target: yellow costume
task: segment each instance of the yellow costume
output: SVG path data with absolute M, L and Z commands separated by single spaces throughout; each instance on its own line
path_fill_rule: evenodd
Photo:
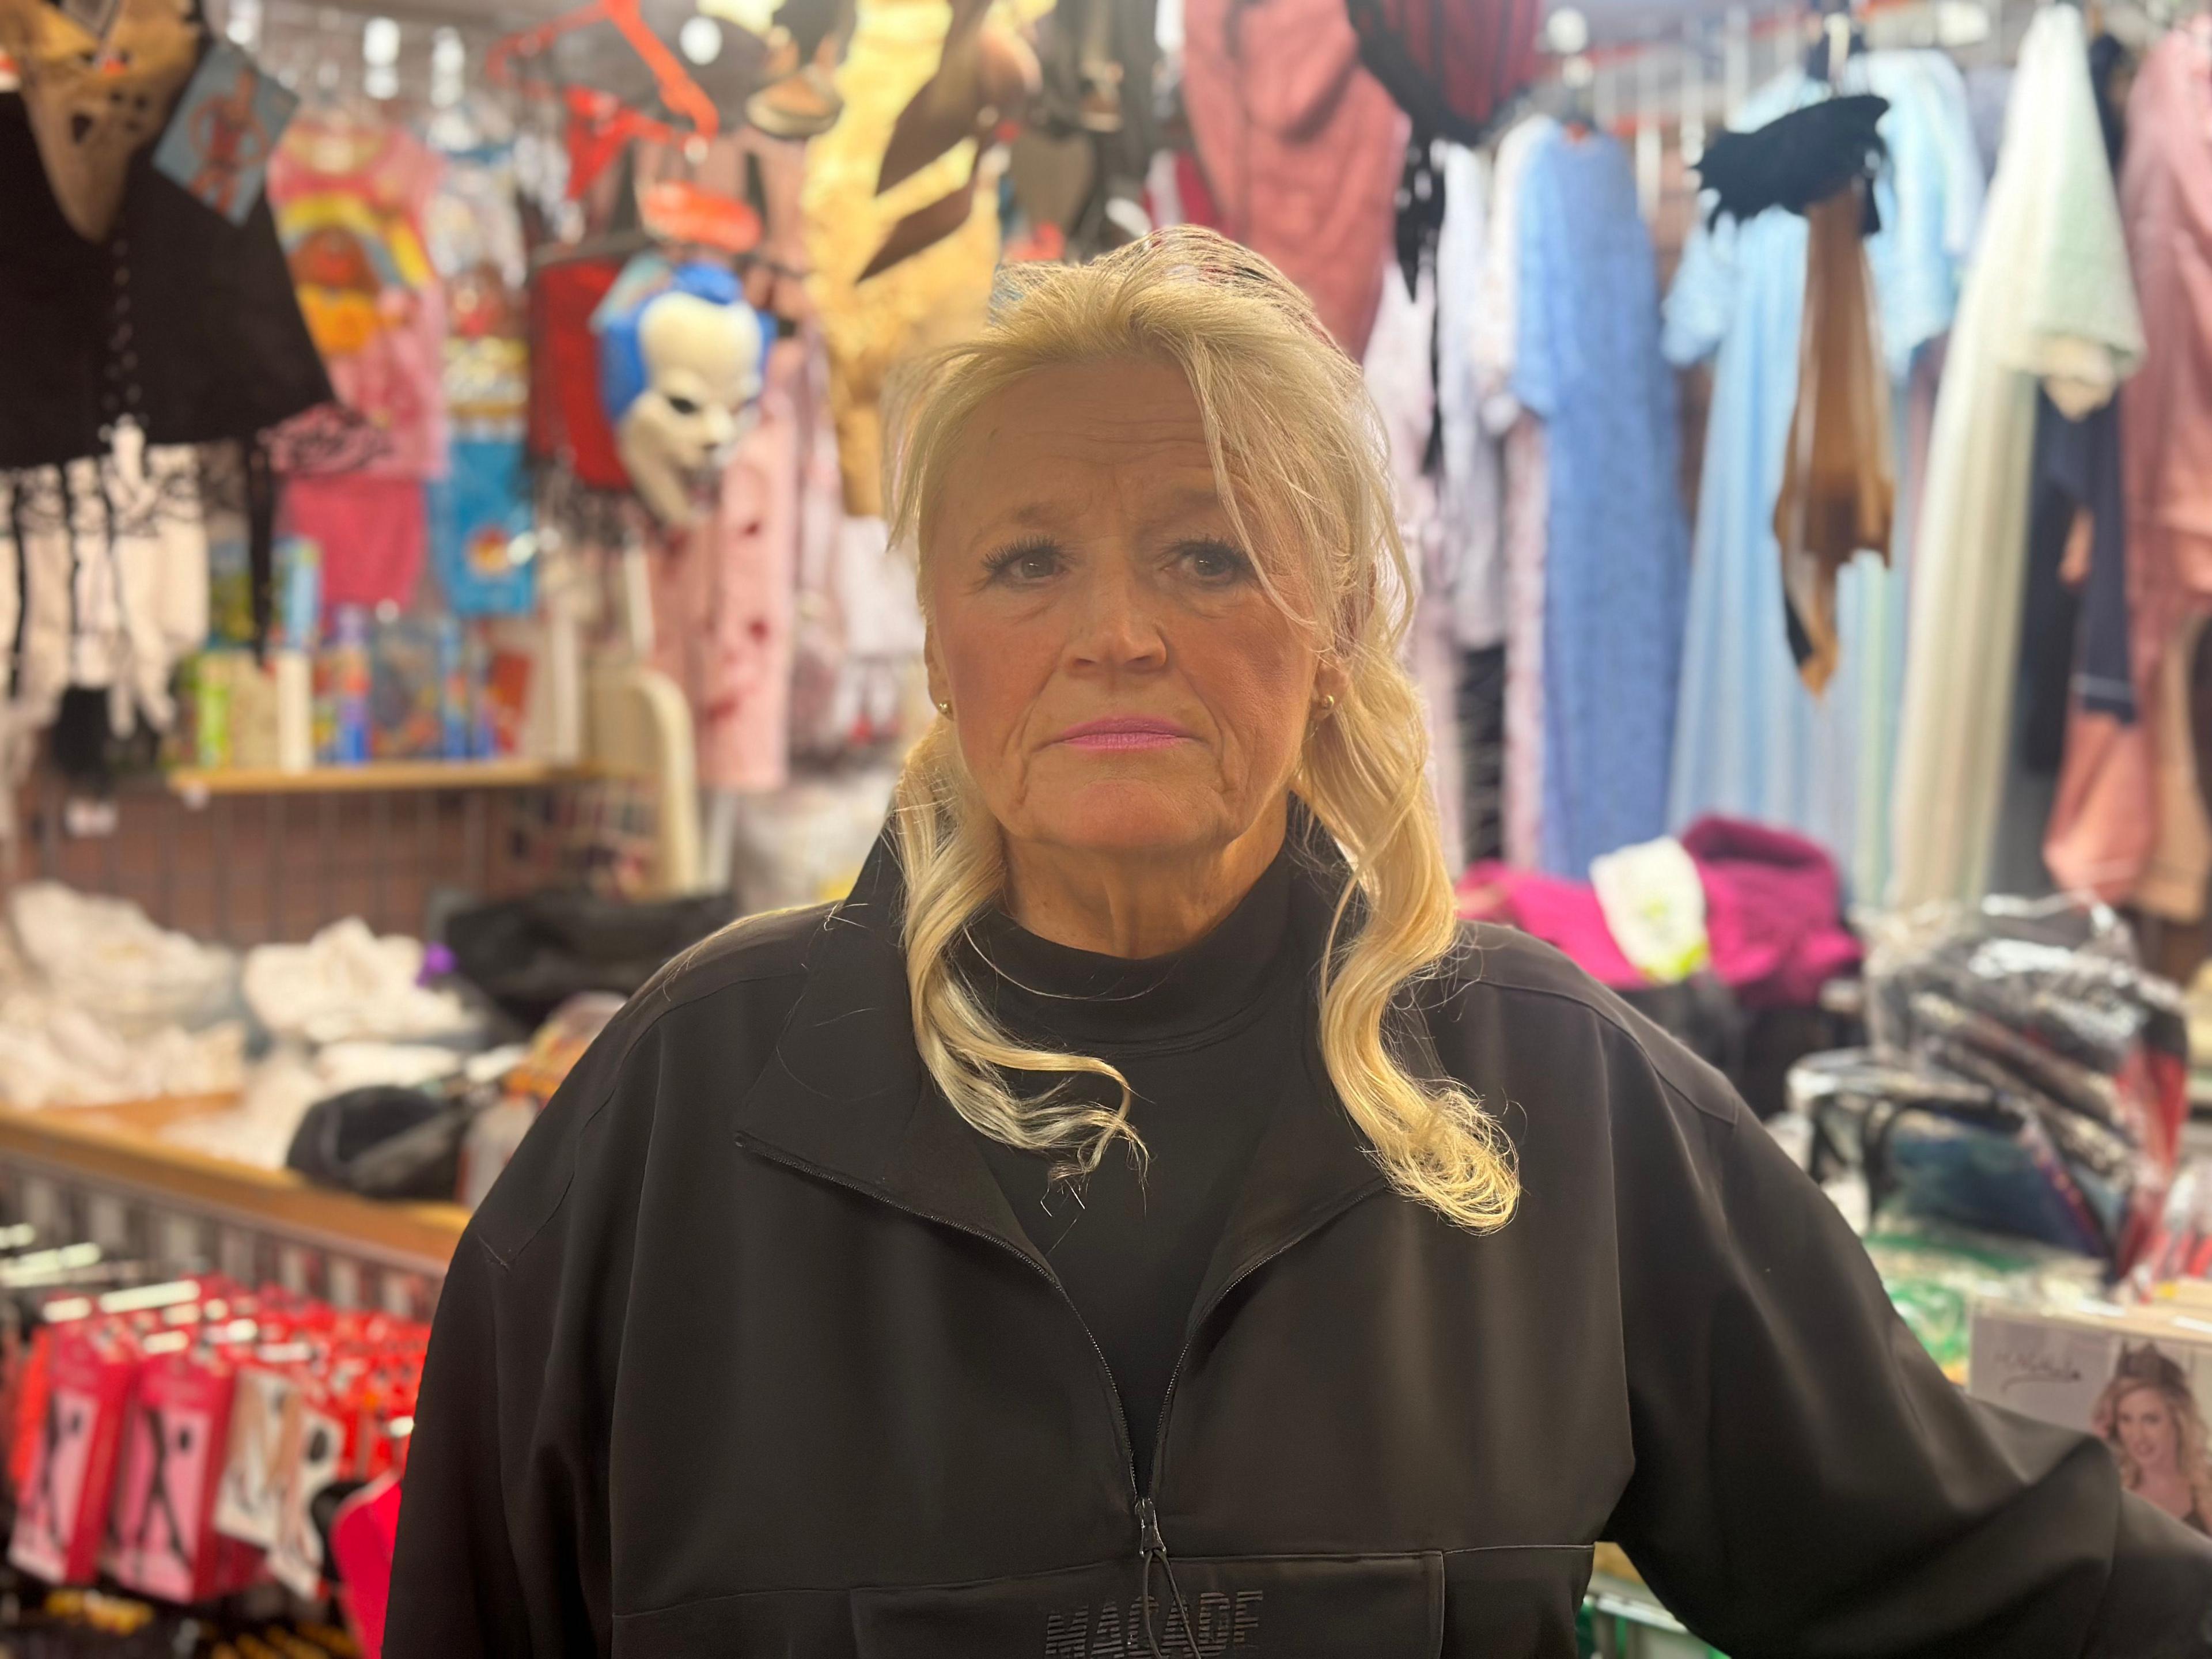
M 835 127 L 809 144 L 804 204 L 813 273 L 809 287 L 824 334 L 847 510 L 857 516 L 880 516 L 880 400 L 887 375 L 907 356 L 975 330 L 982 322 L 1001 246 L 993 174 L 988 167 L 969 219 L 953 234 L 861 284 L 856 279 L 902 217 L 963 185 L 975 162 L 975 145 L 965 142 L 879 198 L 875 191 L 882 161 L 899 113 L 937 70 L 951 14 L 945 0 L 860 0 L 855 32 L 838 78 L 845 109 Z M 1050 0 L 1017 0 L 998 12 L 1008 24 L 1030 20 L 1049 9 Z

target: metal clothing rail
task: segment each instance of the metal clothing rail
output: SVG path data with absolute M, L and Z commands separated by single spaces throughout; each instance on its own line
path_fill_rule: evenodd
M 456 1205 L 378 1202 L 311 1186 L 295 1174 L 237 1164 L 154 1139 L 162 1125 L 234 1103 L 218 1097 L 25 1112 L 0 1108 L 0 1220 L 27 1223 L 45 1239 L 82 1239 L 177 1273 L 218 1270 L 246 1285 L 272 1283 L 346 1307 L 372 1308 L 410 1317 L 428 1317 L 468 1215 Z

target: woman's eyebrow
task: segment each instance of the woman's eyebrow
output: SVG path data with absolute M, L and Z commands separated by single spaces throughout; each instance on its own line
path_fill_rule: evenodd
M 1223 505 L 1218 490 L 1210 483 L 1194 483 L 1167 493 L 1145 516 L 1141 527 L 1153 531 L 1198 514 L 1222 515 Z

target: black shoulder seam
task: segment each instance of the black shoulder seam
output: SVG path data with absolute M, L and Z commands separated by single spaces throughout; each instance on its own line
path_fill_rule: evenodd
M 658 975 L 662 1006 L 641 1020 L 614 1060 L 611 1079 L 605 1091 L 577 1122 L 574 1134 L 578 1139 L 610 1103 L 614 1090 L 634 1051 L 669 1015 L 692 1002 L 735 986 L 801 976 L 807 971 L 804 959 L 772 970 L 741 975 L 677 995 L 672 987 L 696 951 L 722 934 L 718 933 L 696 944 Z M 563 1207 L 574 1178 L 574 1156 L 560 1196 L 506 1255 L 472 1227 L 468 1230 L 504 1274 Z
M 1656 1079 L 1685 1104 L 1705 1116 L 1733 1126 L 1735 1115 L 1717 1110 L 1681 1087 L 1658 1062 L 1638 1032 L 1621 1020 L 1616 1013 L 1595 1000 L 1547 987 L 1504 984 L 1491 980 L 1471 980 L 1455 989 L 1455 996 L 1479 988 L 1496 992 L 1542 997 L 1580 1008 L 1629 1042 Z

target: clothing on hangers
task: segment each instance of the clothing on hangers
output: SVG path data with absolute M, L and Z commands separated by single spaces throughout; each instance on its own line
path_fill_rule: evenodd
M 2126 526 L 2119 398 L 2079 421 L 2069 419 L 2039 391 L 2030 512 L 2021 651 L 2021 764 L 2045 776 L 2060 770 L 2073 705 L 2131 724 L 2136 712 L 2129 639 Z
M 2069 723 L 2059 791 L 2044 851 L 2054 878 L 2115 901 L 2132 898 L 2163 915 L 2192 913 L 2202 901 L 2184 881 L 2145 882 L 2157 844 L 2143 830 L 2164 818 L 2166 699 L 2160 692 L 2166 657 L 2186 617 L 2212 605 L 2212 262 L 2203 239 L 2212 233 L 2212 139 L 2203 113 L 2212 87 L 2212 25 L 2202 19 L 2170 33 L 2145 56 L 2129 100 L 2118 205 L 2147 345 L 2142 368 L 2122 393 L 2118 416 L 2126 512 L 2130 661 L 2137 719 L 2132 723 L 2087 706 L 2075 708 Z
M 1979 897 L 1987 881 L 2012 725 L 2027 526 L 2029 472 L 2039 381 L 2062 410 L 2077 416 L 2108 400 L 2142 359 L 2144 336 L 2090 82 L 2081 15 L 2067 5 L 2039 10 L 2027 35 L 1985 228 L 1968 275 L 1938 409 L 1917 536 L 1908 659 L 1893 815 L 1894 865 L 1887 896 L 1893 904 Z
M 156 171 L 145 150 L 131 158 L 115 234 L 99 244 L 87 242 L 66 222 L 47 184 L 21 97 L 0 94 L 0 324 L 9 343 L 0 352 L 0 471 L 35 467 L 106 453 L 104 429 L 130 412 L 155 444 L 185 444 L 248 437 L 331 397 L 330 383 L 301 317 L 266 201 L 235 226 Z
M 1909 388 L 1925 379 L 1929 347 L 1948 329 L 1982 208 L 1982 180 L 1960 73 L 1941 53 L 1882 51 L 1852 57 L 1844 86 L 1887 100 L 1879 129 L 1890 158 L 1873 184 L 1882 228 L 1864 242 L 1892 408 L 1899 494 L 1889 541 L 1889 563 L 1856 558 L 1837 574 L 1838 663 L 1824 695 L 1815 698 L 1802 682 L 1785 634 L 1782 556 L 1774 522 L 1793 412 L 1798 408 L 1809 236 L 1806 220 L 1784 210 L 1694 226 L 1665 303 L 1664 350 L 1678 367 L 1712 360 L 1712 393 L 1703 455 L 1668 823 L 1676 830 L 1711 811 L 1788 828 L 1829 848 L 1860 893 L 1879 893 L 1886 878 L 1889 781 L 1900 704 L 1911 550 L 1911 493 L 1918 475 Z M 1793 66 L 1758 90 L 1735 119 L 1751 131 L 1830 92 Z
M 584 246 L 539 264 L 532 273 L 528 298 L 532 363 L 527 446 L 531 457 L 558 465 L 589 489 L 610 491 L 627 490 L 629 483 L 599 389 L 599 342 L 591 330 L 591 319 L 635 253 L 652 245 L 642 234 L 629 234 Z
M 1541 60 L 1538 36 L 1542 7 L 1534 0 L 1486 0 L 1485 4 L 1452 3 L 1448 0 L 1352 0 L 1349 14 L 1360 39 L 1362 64 L 1384 84 L 1421 131 L 1468 146 L 1483 142 L 1492 121 L 1514 96 L 1535 80 Z
M 1395 194 L 1410 124 L 1380 82 L 1359 62 L 1359 42 L 1340 0 L 1188 0 L 1185 9 L 1184 99 L 1198 150 L 1230 235 L 1267 258 L 1306 293 L 1334 339 L 1356 361 L 1364 355 L 1381 295 L 1382 271 L 1371 252 L 1391 245 Z
M 1462 787 L 1455 731 L 1458 660 L 1449 573 L 1443 562 L 1444 535 L 1440 514 L 1439 479 L 1425 465 L 1437 402 L 1431 358 L 1438 316 L 1435 275 L 1425 261 L 1419 268 L 1419 285 L 1409 293 L 1394 252 L 1381 254 L 1386 268 L 1376 316 L 1362 364 L 1366 383 L 1382 419 L 1401 542 L 1417 583 L 1408 663 L 1422 696 L 1442 841 L 1455 869 L 1463 858 Z
M 2039 391 L 2032 476 L 2027 582 L 2022 619 L 2019 764 L 2030 775 L 2048 777 L 2060 770 L 2073 704 L 2131 723 L 2136 712 L 2128 639 L 2127 544 L 2120 433 L 2122 398 L 2114 398 L 2077 421 L 2069 417 Z M 2090 43 L 2090 70 L 2107 158 L 2117 172 L 2123 154 L 2124 120 L 2114 97 L 2121 76 L 2133 74 L 2133 58 L 2110 36 L 2100 36 Z
M 713 792 L 756 792 L 780 788 L 788 777 L 794 591 L 799 550 L 803 434 L 799 425 L 808 348 L 795 337 L 772 346 L 757 418 L 723 471 L 714 512 L 687 531 L 669 532 L 652 564 L 656 665 L 684 690 L 692 707 L 699 786 Z
M 1505 633 L 1498 444 L 1481 419 L 1477 378 L 1475 332 L 1489 237 L 1491 163 L 1480 151 L 1447 143 L 1443 147 L 1443 218 L 1436 254 L 1437 315 L 1433 346 L 1440 478 L 1440 577 L 1449 592 L 1454 640 L 1463 651 L 1495 647 Z
M 1560 135 L 1559 124 L 1549 116 L 1534 115 L 1511 127 L 1498 142 L 1478 296 L 1470 325 L 1475 400 L 1480 425 L 1499 445 L 1501 579 L 1505 641 L 1502 803 L 1504 855 L 1514 866 L 1532 866 L 1541 856 L 1544 785 L 1543 637 L 1545 533 L 1549 495 L 1542 422 L 1522 410 L 1512 387 L 1518 340 L 1523 181 L 1535 155 Z
M 1676 385 L 1662 356 L 1654 257 L 1627 152 L 1608 136 L 1559 137 L 1537 151 L 1524 178 L 1514 394 L 1545 425 L 1548 478 L 1543 610 L 1544 783 L 1541 865 L 1553 872 L 1580 877 L 1595 857 L 1662 833 L 1680 666 L 1688 550 L 1677 481 Z
M 444 168 L 436 155 L 395 124 L 327 109 L 301 112 L 289 129 L 270 167 L 268 189 L 302 310 L 329 371 L 338 402 L 362 425 L 362 442 L 347 471 L 374 477 L 424 480 L 443 476 L 447 438 L 444 379 L 447 319 L 445 287 L 429 257 L 422 229 Z

